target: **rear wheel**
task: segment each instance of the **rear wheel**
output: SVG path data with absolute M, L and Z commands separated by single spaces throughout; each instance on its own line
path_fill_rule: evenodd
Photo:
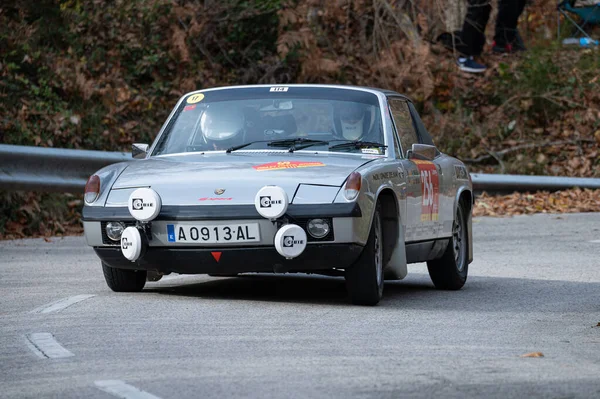
M 358 305 L 376 305 L 382 298 L 384 284 L 383 267 L 383 242 L 381 218 L 381 205 L 377 203 L 375 212 L 368 240 L 360 256 L 353 266 L 345 270 L 345 277 L 347 289 L 351 302 Z
M 463 287 L 467 279 L 468 270 L 467 223 L 466 213 L 462 204 L 463 203 L 459 203 L 453 224 L 453 234 L 443 255 L 440 259 L 433 260 L 427 262 L 428 271 L 431 279 L 437 289 L 452 290 L 457 290 Z
M 140 292 L 144 287 L 146 282 L 147 272 L 144 270 L 139 271 L 133 270 L 112 268 L 102 262 L 103 273 L 107 284 L 114 292 Z

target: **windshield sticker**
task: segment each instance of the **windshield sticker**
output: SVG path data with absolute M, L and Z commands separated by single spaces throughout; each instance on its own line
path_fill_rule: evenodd
M 288 87 L 271 87 L 270 90 L 270 92 L 286 92 L 288 91 Z
M 204 98 L 204 94 L 200 93 L 199 94 L 195 94 L 188 97 L 186 102 L 189 104 L 194 104 L 199 102 L 203 100 Z
M 381 150 L 377 148 L 361 148 L 361 152 L 364 154 L 375 154 L 379 155 L 381 154 Z
M 184 111 L 189 111 L 195 109 L 196 107 L 196 105 L 188 105 L 186 106 L 185 106 L 183 111 L 186 112 Z
M 326 165 L 321 162 L 311 162 L 289 161 L 284 161 L 282 162 L 274 162 L 258 165 L 253 166 L 254 169 L 258 171 L 278 170 L 285 169 L 305 168 L 310 167 L 321 167 Z

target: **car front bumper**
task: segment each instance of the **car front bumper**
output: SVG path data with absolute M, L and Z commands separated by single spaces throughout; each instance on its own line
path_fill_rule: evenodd
M 119 247 L 94 247 L 94 251 L 106 265 L 115 268 L 141 270 L 150 270 L 166 273 L 171 272 L 185 274 L 225 274 L 251 272 L 302 272 L 322 270 L 329 270 L 335 268 L 344 269 L 353 264 L 362 251 L 363 247 L 355 244 L 309 244 L 301 255 L 293 259 L 285 259 L 272 247 L 216 248 L 148 247 L 144 255 L 134 263 L 124 257 Z
M 178 223 L 240 224 L 249 223 L 259 223 L 260 241 L 246 246 L 272 246 L 277 229 L 273 222 L 260 216 L 253 205 L 232 205 L 230 206 L 163 206 L 161 212 L 156 219 L 149 224 L 151 232 L 150 247 L 167 247 L 188 248 L 186 244 L 168 242 L 167 225 Z M 332 233 L 322 239 L 314 239 L 308 237 L 309 241 L 317 241 L 330 244 L 353 244 L 364 245 L 368 237 L 368 221 L 363 217 L 360 207 L 354 203 L 348 203 L 338 204 L 331 204 L 290 205 L 286 214 L 292 218 L 289 222 L 299 224 L 306 230 L 304 225 L 310 218 L 326 218 L 330 220 L 332 225 Z M 88 245 L 93 247 L 112 246 L 118 246 L 119 242 L 109 242 L 105 236 L 104 224 L 110 221 L 118 221 L 131 225 L 135 224 L 135 219 L 129 214 L 127 207 L 97 207 L 83 206 L 83 220 L 84 234 Z M 221 243 L 223 248 L 244 244 Z

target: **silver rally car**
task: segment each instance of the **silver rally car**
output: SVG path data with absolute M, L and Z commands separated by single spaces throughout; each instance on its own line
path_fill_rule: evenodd
M 472 259 L 472 182 L 464 163 L 437 150 L 410 99 L 393 91 L 350 86 L 316 85 L 259 85 L 207 89 L 186 94 L 180 99 L 151 145 L 133 144 L 133 160 L 110 165 L 93 174 L 86 183 L 83 222 L 86 240 L 100 258 L 107 284 L 114 291 L 141 291 L 147 280 L 155 280 L 168 273 L 227 275 L 250 272 L 303 272 L 345 276 L 349 298 L 355 304 L 376 305 L 382 297 L 385 280 L 401 280 L 407 275 L 407 263 L 426 262 L 433 284 L 440 289 L 461 289 L 467 278 L 468 266 Z

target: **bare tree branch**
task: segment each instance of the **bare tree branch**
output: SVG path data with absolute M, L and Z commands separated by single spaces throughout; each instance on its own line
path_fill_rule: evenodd
M 198 40 L 195 39 L 191 41 L 201 53 L 208 61 L 210 65 L 211 69 L 212 67 L 213 69 L 215 62 L 208 51 L 206 50 Z M 183 20 L 179 17 L 178 16 L 178 20 L 180 24 L 186 33 L 187 33 L 189 29 L 188 27 Z
M 476 158 L 471 158 L 463 159 L 464 162 L 471 163 L 480 163 L 484 161 L 488 160 L 492 158 L 495 159 L 502 165 L 501 158 L 505 155 L 514 152 L 526 149 L 530 149 L 554 146 L 570 144 L 576 144 L 581 145 L 581 143 L 596 143 L 595 139 L 578 139 L 574 140 L 557 141 L 545 143 L 530 143 L 516 146 L 506 149 L 499 151 L 494 151 L 488 150 L 488 154 L 480 156 Z

